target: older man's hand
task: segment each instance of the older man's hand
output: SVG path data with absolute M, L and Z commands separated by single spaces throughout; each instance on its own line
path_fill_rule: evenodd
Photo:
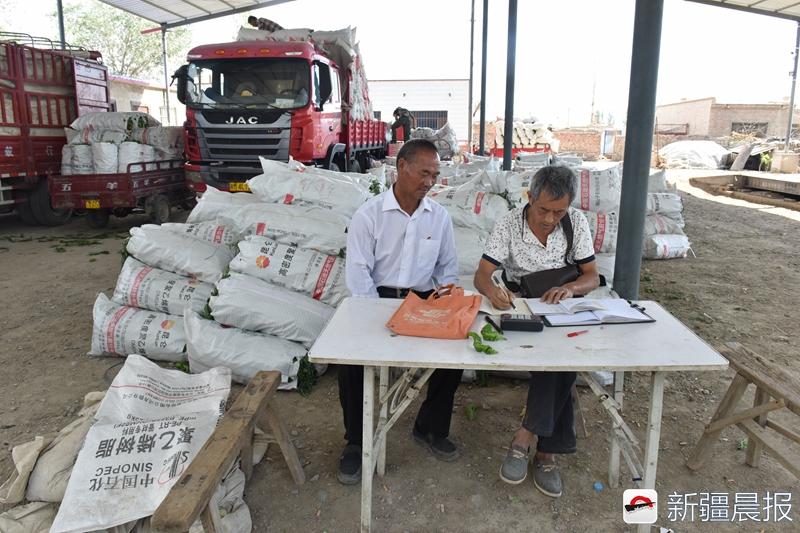
M 572 298 L 574 294 L 572 290 L 564 286 L 560 287 L 554 287 L 550 289 L 543 294 L 540 299 L 543 302 L 550 304 L 554 304 L 559 302 L 564 299 L 568 298 Z

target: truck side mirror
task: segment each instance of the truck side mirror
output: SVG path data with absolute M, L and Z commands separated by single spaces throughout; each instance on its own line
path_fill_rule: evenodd
M 188 71 L 188 65 L 183 65 L 175 71 L 172 77 L 173 81 L 177 80 L 177 97 L 180 103 L 185 105 L 187 98 L 186 99 L 187 82 L 189 78 Z
M 332 88 L 331 71 L 328 65 L 321 63 L 316 63 L 319 75 L 319 107 L 322 111 L 323 106 L 331 98 Z

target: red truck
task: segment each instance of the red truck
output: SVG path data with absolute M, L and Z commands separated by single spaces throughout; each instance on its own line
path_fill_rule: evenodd
M 0 212 L 9 212 L 16 208 L 23 221 L 32 224 L 55 225 L 63 223 L 71 216 L 71 209 L 53 209 L 48 191 L 47 176 L 60 174 L 62 147 L 66 142 L 64 131 L 78 116 L 88 112 L 109 111 L 109 101 L 107 68 L 100 63 L 100 53 L 68 46 L 61 50 L 60 43 L 24 34 L 0 32 Z
M 373 159 L 382 159 L 386 155 L 388 124 L 373 119 L 370 111 L 359 114 L 351 111 L 356 103 L 368 101 L 365 79 L 353 80 L 353 72 L 363 76 L 359 56 L 349 56 L 351 66 L 338 65 L 324 48 L 311 41 L 287 42 L 255 41 L 238 41 L 229 43 L 204 45 L 188 51 L 187 62 L 175 74 L 179 100 L 186 105 L 185 138 L 186 176 L 189 187 L 198 192 L 204 191 L 206 183 L 222 190 L 247 191 L 246 180 L 261 173 L 258 156 L 287 162 L 290 157 L 305 164 L 349 172 L 363 172 Z

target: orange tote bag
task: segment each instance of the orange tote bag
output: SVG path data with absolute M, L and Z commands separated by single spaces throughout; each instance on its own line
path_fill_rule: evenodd
M 480 295 L 465 296 L 463 288 L 449 285 L 433 293 L 425 301 L 411 291 L 397 310 L 389 320 L 386 325 L 391 331 L 399 335 L 445 339 L 464 339 L 476 317 L 481 303 Z

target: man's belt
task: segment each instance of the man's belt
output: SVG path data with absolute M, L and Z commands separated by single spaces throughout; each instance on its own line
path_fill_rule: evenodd
M 397 298 L 401 299 L 404 298 L 412 291 L 421 298 L 425 299 L 434 291 L 418 291 L 407 288 L 401 288 L 380 286 L 376 288 L 378 293 L 381 298 Z

